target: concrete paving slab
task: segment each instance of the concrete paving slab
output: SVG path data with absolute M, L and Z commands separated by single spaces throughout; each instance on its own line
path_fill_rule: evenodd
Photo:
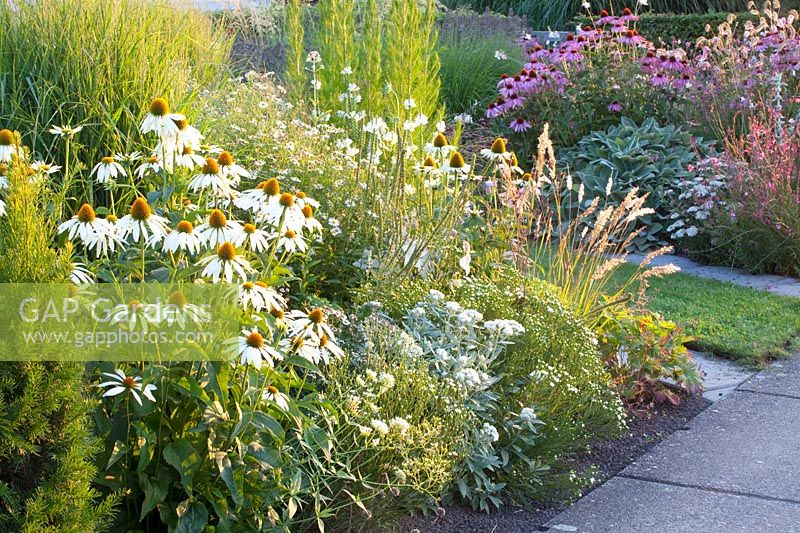
M 575 531 L 585 533 L 613 532 L 618 533 L 634 532 L 707 533 L 769 532 L 794 533 L 800 532 L 800 503 L 767 500 L 738 495 L 728 494 L 619 477 L 615 477 L 580 500 L 572 507 L 557 516 L 547 524 L 551 532 Z
M 735 363 L 731 361 L 700 352 L 690 351 L 691 355 L 698 364 L 705 375 L 704 387 L 706 391 L 712 391 L 720 389 L 725 389 L 738 386 L 753 376 L 756 372 L 753 370 Z
M 800 399 L 800 356 L 793 359 L 784 361 L 783 360 L 774 362 L 768 368 L 754 376 L 740 386 L 741 390 L 782 395 L 794 397 Z M 800 442 L 800 435 L 798 439 Z
M 800 452 L 800 399 L 789 398 L 749 392 L 735 391 L 693 419 L 688 431 L 678 431 L 623 470 L 622 474 L 654 480 L 790 500 L 800 502 Z

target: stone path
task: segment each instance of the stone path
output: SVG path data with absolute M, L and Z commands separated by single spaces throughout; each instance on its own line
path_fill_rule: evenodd
M 674 264 L 681 268 L 681 273 L 705 278 L 766 291 L 780 295 L 800 298 L 800 280 L 793 278 L 770 275 L 753 275 L 739 269 L 721 266 L 702 265 L 684 257 L 672 255 L 665 255 L 654 259 L 651 265 L 655 266 L 669 264 Z M 630 262 L 638 264 L 644 259 L 644 255 L 630 254 L 625 258 Z
M 690 422 L 688 428 L 673 434 L 610 480 L 587 495 L 547 524 L 548 531 L 603 532 L 649 532 L 653 531 L 719 533 L 739 532 L 800 533 L 800 361 L 800 357 L 789 361 L 781 361 L 754 375 Z

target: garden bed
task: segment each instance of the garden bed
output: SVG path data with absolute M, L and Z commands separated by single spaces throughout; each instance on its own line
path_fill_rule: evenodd
M 591 451 L 577 462 L 578 468 L 596 466 L 600 472 L 595 484 L 585 492 L 592 490 L 621 471 L 643 454 L 675 432 L 684 430 L 689 422 L 712 403 L 699 394 L 681 393 L 681 403 L 677 406 L 668 403 L 656 404 L 646 410 L 629 410 L 628 424 L 629 428 L 625 436 L 612 440 L 599 440 L 591 445 Z M 527 508 L 509 505 L 489 514 L 481 513 L 464 506 L 449 507 L 441 517 L 413 518 L 403 524 L 402 530 L 416 530 L 422 533 L 433 532 L 460 532 L 465 531 L 482 532 L 499 531 L 511 533 L 535 531 L 569 505 L 558 505 Z

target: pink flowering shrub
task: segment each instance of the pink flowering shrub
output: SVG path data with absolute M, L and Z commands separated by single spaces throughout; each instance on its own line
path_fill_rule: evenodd
M 728 177 L 728 189 L 725 193 L 724 200 L 714 212 L 706 229 L 708 234 L 703 246 L 695 253 L 713 261 L 741 266 L 753 271 L 800 276 L 800 131 L 796 120 L 785 121 L 772 109 L 751 121 L 749 135 L 730 141 L 730 153 L 742 161 Z

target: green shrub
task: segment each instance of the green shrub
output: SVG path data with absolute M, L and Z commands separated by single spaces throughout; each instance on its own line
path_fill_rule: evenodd
M 86 418 L 91 405 L 83 396 L 82 365 L 74 363 L 30 362 L 0 362 L 0 530 L 29 533 L 52 532 L 89 532 L 99 528 L 108 519 L 112 499 L 98 505 L 94 501 L 97 495 L 90 485 L 95 471 L 89 459 L 94 452 Z M 0 245 L 4 255 L 0 268 L 0 283 L 40 283 L 64 280 L 69 272 L 69 262 L 49 248 L 54 228 L 51 220 L 44 214 L 40 188 L 17 170 L 9 175 L 11 184 L 4 217 L 0 221 Z M 9 346 L 1 343 L 0 350 L 8 350 Z
M 465 306 L 481 309 L 486 319 L 509 318 L 520 321 L 526 332 L 514 341 L 507 351 L 501 387 L 505 394 L 502 402 L 508 411 L 517 412 L 523 407 L 534 405 L 541 421 L 540 434 L 530 452 L 532 457 L 552 468 L 539 484 L 521 468 L 507 474 L 507 491 L 520 502 L 530 497 L 556 501 L 581 489 L 582 478 L 570 470 L 569 459 L 596 439 L 616 436 L 625 426 L 625 412 L 599 356 L 596 337 L 574 314 L 560 303 L 549 285 L 537 280 L 524 280 L 509 269 L 498 272 L 494 281 L 464 282 L 455 292 L 456 299 Z
M 137 128 L 153 97 L 163 97 L 193 117 L 191 103 L 197 88 L 212 86 L 224 70 L 231 42 L 221 29 L 215 29 L 207 16 L 193 10 L 176 8 L 165 0 L 142 2 L 134 0 L 42 0 L 34 2 L 0 2 L 0 83 L 3 88 L 0 98 L 0 125 L 21 131 L 36 156 L 51 161 L 64 161 L 63 144 L 46 130 L 53 125 L 85 125 L 78 141 L 86 146 L 86 164 L 90 169 L 101 156 L 138 149 L 141 138 Z
M 643 251 L 653 247 L 666 245 L 671 233 L 667 229 L 670 224 L 673 206 L 682 190 L 681 183 L 694 177 L 692 167 L 694 163 L 711 152 L 713 144 L 692 136 L 678 127 L 670 125 L 660 127 L 654 118 L 647 119 L 639 125 L 627 118 L 623 118 L 620 124 L 603 131 L 597 131 L 581 139 L 575 148 L 564 153 L 561 161 L 568 169 L 573 177 L 584 186 L 586 203 L 598 197 L 604 198 L 609 205 L 620 205 L 633 188 L 638 188 L 640 194 L 648 194 L 646 206 L 655 212 L 641 215 L 635 228 L 639 233 L 633 240 L 632 245 L 636 251 Z

